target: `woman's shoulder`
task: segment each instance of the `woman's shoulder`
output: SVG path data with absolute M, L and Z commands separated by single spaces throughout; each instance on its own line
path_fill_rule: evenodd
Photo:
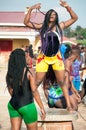
M 63 30 L 65 29 L 65 21 L 64 23 L 63 21 L 59 23 L 60 28 Z
M 35 76 L 35 72 L 33 68 L 29 68 L 27 72 L 27 75 L 33 76 L 34 77 Z

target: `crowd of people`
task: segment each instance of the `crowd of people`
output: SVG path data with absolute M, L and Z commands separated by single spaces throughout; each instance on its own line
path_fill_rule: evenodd
M 81 79 L 79 72 L 80 71 L 79 66 L 78 68 L 78 62 L 76 62 L 80 56 L 81 52 L 80 54 L 80 49 L 77 47 L 73 48 L 70 48 L 69 53 L 67 48 L 67 51 L 65 51 L 64 56 L 65 60 L 64 58 L 65 70 L 65 78 L 66 84 L 68 88 L 70 101 L 71 105 L 73 108 L 73 110 L 78 110 L 78 104 L 81 100 L 83 96 L 84 98 L 85 93 L 86 89 L 85 91 L 85 85 L 83 85 L 84 88 L 83 87 L 83 93 L 82 91 L 80 87 L 81 87 L 81 83 L 80 79 Z M 57 83 L 56 78 L 51 66 L 50 66 L 48 71 L 43 81 L 43 87 L 44 93 L 47 99 L 49 107 L 65 108 L 67 108 L 66 102 L 61 88 L 58 84 L 58 81 Z M 78 77 L 76 79 L 76 85 L 77 85 L 79 89 L 76 88 L 74 82 L 73 82 L 75 77 L 74 76 Z M 76 66 L 77 67 L 73 69 L 73 67 L 72 67 L 74 63 L 77 63 Z M 77 72 L 77 75 L 72 75 L 70 74 L 74 72 L 74 71 Z M 82 93 L 82 97 L 81 95 Z
M 40 52 L 37 58 L 36 58 L 33 53 L 32 46 L 31 44 L 30 46 L 25 48 L 25 50 L 19 48 L 12 51 L 9 58 L 8 67 L 6 78 L 7 87 L 11 97 L 10 101 L 8 103 L 8 109 L 10 117 L 11 125 L 11 130 L 20 130 L 21 128 L 22 118 L 26 124 L 27 130 L 37 130 L 37 125 L 38 115 L 36 106 L 34 102 L 34 98 L 40 107 L 41 115 L 42 120 L 44 120 L 46 116 L 46 113 L 40 96 L 38 91 L 38 87 L 41 83 L 43 86 L 43 88 L 47 101 L 49 107 L 64 108 L 68 110 L 70 112 L 77 111 L 78 109 L 78 104 L 86 93 L 86 87 L 85 89 L 86 80 L 83 86 L 84 86 L 83 93 L 81 92 L 80 85 L 81 80 L 80 73 L 79 74 L 80 69 L 83 70 L 83 68 L 81 68 L 82 64 L 81 51 L 78 46 L 77 46 L 73 48 L 72 47 L 68 45 L 64 45 L 65 49 L 62 49 L 62 48 L 63 30 L 67 28 L 73 24 L 78 18 L 76 14 L 68 4 L 66 1 L 60 0 L 60 5 L 65 8 L 68 12 L 71 18 L 66 21 L 59 22 L 58 14 L 55 10 L 51 9 L 45 14 L 44 22 L 42 23 L 34 23 L 30 21 L 31 12 L 35 9 L 40 11 L 41 7 L 41 4 L 39 3 L 29 7 L 27 14 L 25 16 L 24 20 L 24 24 L 30 28 L 34 29 L 40 32 L 41 42 Z M 34 59 L 36 59 L 36 70 L 34 71 L 33 63 Z M 84 68 L 85 70 L 85 65 Z

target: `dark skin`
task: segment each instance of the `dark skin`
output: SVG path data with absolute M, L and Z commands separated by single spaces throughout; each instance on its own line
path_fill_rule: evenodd
M 71 108 L 70 100 L 69 99 L 68 90 L 64 81 L 65 81 L 65 70 L 59 70 L 61 71 L 55 70 L 54 71 L 56 78 L 56 79 L 62 88 L 64 95 L 65 98 L 67 103 L 67 107 L 70 108 Z M 59 23 L 60 28 L 63 30 L 73 24 L 78 18 L 74 11 L 70 8 L 66 1 L 64 1 L 60 0 L 60 5 L 65 8 L 66 8 L 69 13 L 71 18 L 66 21 L 62 22 Z M 42 27 L 43 23 L 38 23 L 40 24 L 33 23 L 34 25 L 33 27 L 32 23 L 30 21 L 30 16 L 33 9 L 39 9 L 41 8 L 41 4 L 39 3 L 34 5 L 30 7 L 29 6 L 28 12 L 25 17 L 24 20 L 24 24 L 28 27 L 34 29 L 34 27 L 35 25 L 35 29 L 36 29 L 40 30 Z M 40 83 L 43 81 L 45 74 L 46 76 L 46 72 L 37 72 L 36 75 L 36 80 L 37 86 L 41 84 Z M 50 27 L 55 23 L 56 17 L 55 12 L 52 12 L 52 13 L 49 20 L 48 27 Z M 54 25 L 52 29 L 52 31 L 56 31 L 56 25 Z M 69 108 L 68 110 L 70 111 Z
M 35 78 L 34 70 L 31 68 L 30 68 L 27 73 L 27 78 L 30 82 L 30 86 L 33 94 L 33 96 L 38 105 L 40 109 L 41 115 L 42 120 L 44 120 L 46 116 L 46 111 L 45 113 L 44 107 L 39 94 L 38 90 L 36 85 Z M 22 118 L 20 117 L 12 117 L 14 118 L 10 118 L 11 126 L 11 130 L 20 130 L 21 128 L 22 122 Z M 37 122 L 32 122 L 34 123 L 28 124 L 30 123 L 26 124 L 27 130 L 37 130 L 38 129 Z M 7 84 L 8 86 L 7 87 L 10 94 L 12 97 L 13 91 L 13 86 L 9 85 L 9 83 Z M 25 55 L 25 61 L 26 59 L 25 65 L 27 62 L 28 65 L 29 63 L 29 56 L 27 55 Z M 26 73 L 26 68 L 27 70 L 26 65 L 23 70 L 23 68 L 22 67 L 23 71 L 22 80 L 23 82 L 25 71 Z M 10 80 L 12 81 L 11 77 Z M 21 56 L 22 58 L 22 55 Z
M 73 94 L 71 95 L 69 95 L 70 102 L 73 109 L 74 110 L 76 111 L 78 108 L 78 102 L 82 101 L 81 100 L 79 93 L 77 91 L 74 86 L 72 82 L 72 79 L 70 75 L 70 67 L 71 65 L 78 56 L 77 54 L 72 54 L 70 57 L 65 60 L 65 67 L 66 65 L 65 69 L 66 67 L 65 74 L 65 79 L 68 89 L 70 88 L 70 89 Z M 48 91 L 47 91 L 50 86 L 50 83 L 52 86 L 55 81 L 56 83 L 56 79 L 54 75 L 53 77 L 51 76 L 55 74 L 54 73 L 52 69 L 50 67 L 47 73 L 47 74 L 44 79 L 43 84 L 44 93 L 46 97 L 47 100 L 48 98 L 48 93 L 49 95 Z M 66 108 L 67 107 L 65 99 L 64 98 L 62 99 L 57 100 L 57 102 L 55 102 L 55 107 L 60 108 Z
M 41 115 L 42 120 L 44 120 L 46 116 L 46 115 L 43 104 L 42 104 L 39 93 L 35 84 L 35 80 L 34 73 L 33 69 L 31 67 L 30 72 L 28 71 L 27 77 L 29 81 L 30 79 L 31 90 L 32 88 L 33 95 L 37 103 L 40 107 Z M 22 119 L 23 118 L 17 117 L 16 118 L 12 118 L 10 119 L 12 126 L 12 130 L 20 130 L 21 129 Z M 30 124 L 26 124 L 27 130 L 37 130 L 37 122 Z M 8 90 L 10 94 L 11 96 L 13 92 L 12 86 L 11 88 L 9 85 Z
M 27 8 L 29 9 L 27 14 L 26 15 L 24 19 L 24 24 L 29 27 L 33 29 L 34 29 L 34 28 L 31 22 L 30 21 L 30 15 L 32 10 L 35 9 L 40 9 L 41 7 L 41 3 L 39 3 L 34 5 L 30 7 Z M 62 30 L 68 27 L 74 23 L 78 18 L 74 11 L 72 9 L 70 10 L 69 11 L 71 18 L 69 20 L 65 21 L 64 20 L 64 24 L 63 22 L 59 23 Z M 69 6 L 66 1 L 64 1 L 60 0 L 60 4 L 61 6 L 67 8 L 65 9 L 69 8 Z M 49 27 L 52 25 L 55 20 L 55 13 L 52 13 L 51 17 L 52 16 L 49 23 Z M 37 29 L 41 29 L 41 28 L 43 24 L 44 23 L 40 23 L 38 24 L 34 23 L 35 28 Z M 56 30 L 56 27 L 54 26 L 53 30 Z

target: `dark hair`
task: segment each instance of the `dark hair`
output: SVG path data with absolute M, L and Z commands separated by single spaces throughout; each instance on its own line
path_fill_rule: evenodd
M 76 48 L 75 46 L 72 50 L 72 54 L 79 55 L 80 55 L 81 51 L 80 48 L 76 46 Z
M 25 52 L 21 49 L 15 49 L 15 50 L 11 52 L 9 59 L 8 65 L 8 69 L 7 73 L 6 78 L 7 87 L 9 87 L 13 88 L 14 93 L 18 92 L 19 91 L 21 86 L 22 86 L 22 79 L 25 66 L 26 67 Z
M 80 52 L 81 52 L 79 47 L 77 46 L 74 47 L 69 50 L 69 51 L 64 54 L 65 59 L 69 58 L 72 54 L 73 55 L 80 56 Z
M 30 57 L 33 58 L 34 56 L 33 52 L 32 45 L 30 45 L 26 47 L 25 52 L 28 53 L 29 53 Z
M 72 49 L 70 45 L 66 44 L 64 45 L 67 47 L 65 52 L 64 55 L 65 60 L 66 59 L 71 55 L 72 51 Z
M 43 25 L 40 32 L 41 36 L 41 37 L 45 35 L 43 34 L 47 31 L 51 30 L 54 26 L 54 25 L 58 25 L 57 26 L 59 29 L 61 33 L 61 29 L 59 25 L 59 20 L 58 15 L 56 11 L 52 9 L 51 9 L 46 13 Z M 50 29 L 48 25 L 49 24 L 49 20 L 52 13 L 53 12 L 55 12 L 56 16 L 56 20 L 52 26 L 51 27 Z
M 50 65 L 46 74 L 44 78 L 43 85 L 45 87 L 47 83 L 48 86 L 50 82 L 52 84 L 57 81 L 56 80 L 55 74 L 53 70 L 51 65 Z
M 82 51 L 85 47 L 81 47 Z
M 55 10 L 51 9 L 46 13 L 43 25 L 40 31 L 42 45 L 41 49 L 45 55 L 49 56 L 53 54 L 49 54 L 48 52 L 48 48 L 47 48 L 49 44 L 50 40 L 49 41 L 48 33 L 47 32 L 51 30 L 52 30 L 52 29 L 56 24 L 57 29 L 56 27 L 56 30 L 61 38 L 62 41 L 62 31 L 59 25 L 59 21 L 57 12 Z M 50 17 L 53 11 L 54 13 L 55 11 L 56 17 L 56 18 L 51 27 L 49 27 L 49 23 Z M 53 43 L 54 40 L 53 33 L 50 34 L 52 38 L 51 41 L 52 39 L 52 49 L 54 44 Z M 57 49 L 60 47 L 58 47 L 60 43 L 59 39 L 58 41 L 58 45 L 56 50 L 57 52 Z M 55 51 L 54 53 L 56 53 Z

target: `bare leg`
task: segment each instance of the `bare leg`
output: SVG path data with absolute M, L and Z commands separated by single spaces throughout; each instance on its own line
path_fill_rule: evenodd
M 10 119 L 11 123 L 11 130 L 20 130 L 21 129 L 22 119 L 23 118 L 17 117 L 13 118 Z
M 64 95 L 67 105 L 68 108 L 71 108 L 70 100 L 68 92 L 68 85 L 66 85 L 65 80 L 65 70 L 58 71 L 54 70 L 56 78 L 58 83 L 62 89 Z
M 27 130 L 38 130 L 37 122 L 29 124 L 25 125 L 27 126 Z
M 36 75 L 36 82 L 37 86 L 39 86 L 43 80 L 45 75 L 46 75 L 46 72 L 37 72 Z
M 69 96 L 70 98 L 70 102 L 73 109 L 73 110 L 77 111 L 78 109 L 78 102 L 74 94 L 73 94 Z

